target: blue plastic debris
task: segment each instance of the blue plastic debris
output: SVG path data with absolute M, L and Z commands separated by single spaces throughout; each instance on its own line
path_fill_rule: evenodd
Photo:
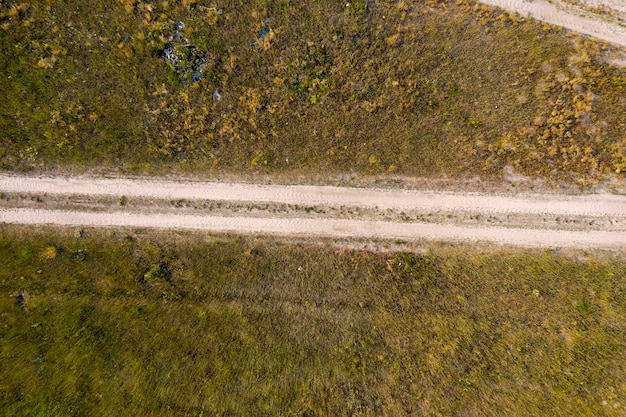
M 262 40 L 269 32 L 270 30 L 269 26 L 266 26 L 262 31 L 257 40 L 257 41 L 251 43 L 250 45 L 252 46 L 256 46 L 256 44 Z
M 192 77 L 191 81 L 195 82 L 199 81 L 201 77 L 201 73 L 200 72 L 196 72 L 194 76 Z

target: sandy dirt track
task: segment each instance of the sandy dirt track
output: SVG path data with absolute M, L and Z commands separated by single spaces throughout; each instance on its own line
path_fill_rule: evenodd
M 465 242 L 481 241 L 527 247 L 599 248 L 610 249 L 623 249 L 626 244 L 626 232 L 597 231 L 591 232 L 518 229 L 491 227 L 473 228 L 434 224 L 380 222 L 371 221 L 320 219 L 266 218 L 148 214 L 120 212 L 100 213 L 22 209 L 5 209 L 0 212 L 0 221 L 8 223 L 37 224 L 50 224 L 68 226 L 106 226 L 143 227 L 166 229 L 206 230 L 216 232 L 275 234 L 386 239 L 427 240 Z
M 205 199 L 225 201 L 270 202 L 288 204 L 313 205 L 322 204 L 327 205 L 376 206 L 381 209 L 422 207 L 434 210 L 477 210 L 487 213 L 524 213 L 603 216 L 626 216 L 626 200 L 623 196 L 607 194 L 581 195 L 577 196 L 530 194 L 516 197 L 469 193 L 462 194 L 454 193 L 399 190 L 387 190 L 321 186 L 262 185 L 238 183 L 168 181 L 152 180 L 148 181 L 117 178 L 104 179 L 90 178 L 43 178 L 0 176 L 0 191 L 9 192 L 40 193 L 94 196 L 100 195 L 170 199 Z
M 3 205 L 0 209 L 0 223 L 90 226 L 167 228 L 221 232 L 256 233 L 405 240 L 409 241 L 434 240 L 462 242 L 483 241 L 527 247 L 556 247 L 626 249 L 626 196 L 606 194 L 580 195 L 546 195 L 532 194 L 515 196 L 429 192 L 414 190 L 384 190 L 332 187 L 239 184 L 111 178 L 107 179 L 50 177 L 0 176 L 0 190 L 3 194 Z M 476 218 L 491 213 L 504 213 L 515 220 L 505 227 L 487 221 L 488 217 L 471 226 L 458 225 L 439 220 L 435 222 L 413 220 L 381 221 L 358 218 L 319 218 L 314 215 L 285 217 L 269 211 L 252 216 L 246 214 L 182 213 L 174 207 L 157 213 L 142 207 L 120 206 L 122 196 L 129 201 L 135 198 L 150 201 L 198 200 L 278 203 L 304 206 L 322 204 L 326 207 L 349 206 L 367 208 L 375 207 L 380 211 L 422 208 L 425 213 L 437 211 L 476 213 Z M 528 220 L 541 217 L 583 216 L 587 219 L 608 219 L 600 231 L 581 224 L 577 230 L 542 228 L 540 222 Z M 86 208 L 72 206 L 71 210 L 46 206 L 46 198 L 52 196 L 79 196 Z M 114 203 L 100 211 L 89 210 L 88 202 L 102 196 L 109 196 Z M 12 203 L 7 195 L 28 197 L 39 202 L 37 206 L 20 206 L 18 197 Z
M 496 6 L 508 11 L 516 12 L 523 16 L 530 16 L 547 23 L 553 24 L 603 40 L 622 47 L 626 48 L 626 1 L 618 0 L 582 0 L 575 5 L 559 0 L 479 0 L 481 2 L 492 6 Z
M 87 178 L 35 177 L 0 175 L 0 223 L 47 224 L 66 226 L 138 227 L 226 232 L 405 240 L 409 241 L 432 240 L 463 242 L 490 242 L 528 247 L 596 248 L 626 250 L 626 196 L 606 194 L 573 195 L 541 194 L 503 195 L 406 190 L 390 190 L 308 186 L 290 186 L 108 178 Z M 560 0 L 479 0 L 483 3 L 566 28 L 626 48 L 626 0 L 582 0 L 575 2 Z M 225 201 L 225 208 L 218 212 L 193 212 L 177 210 L 175 201 Z M 263 203 L 289 206 L 287 213 L 269 209 L 251 214 L 234 211 L 235 203 Z M 344 212 L 344 207 L 349 207 L 349 216 L 341 218 L 334 215 L 316 216 L 317 210 Z M 473 223 L 455 224 L 451 219 L 459 212 L 468 218 L 477 220 Z M 387 216 L 385 222 L 370 213 L 386 213 L 395 210 L 396 216 Z M 142 201 L 137 204 L 119 205 L 122 199 Z M 292 206 L 316 207 L 311 215 L 310 210 L 292 209 Z M 150 206 L 150 201 L 161 201 L 159 211 Z M 360 208 L 368 209 L 369 217 L 358 214 Z M 75 203 L 63 207 L 64 198 Z M 110 199 L 108 205 L 102 203 L 103 196 Z M 495 221 L 498 217 L 507 219 L 505 223 Z

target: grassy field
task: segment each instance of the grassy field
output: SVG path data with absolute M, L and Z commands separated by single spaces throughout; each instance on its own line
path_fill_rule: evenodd
M 0 225 L 0 415 L 294 416 L 511 415 L 614 416 L 626 415 L 626 262 L 612 256 L 430 245 L 421 253 L 376 253 L 327 245 L 265 238 L 120 230 L 64 230 Z M 32 0 L 0 2 L 0 64 L 4 99 L 0 101 L 0 170 L 94 170 L 152 174 L 180 173 L 211 177 L 227 174 L 297 178 L 354 173 L 358 175 L 500 178 L 508 167 L 524 175 L 588 185 L 626 170 L 626 72 L 602 63 L 611 48 L 565 34 L 561 30 L 466 1 L 269 0 L 241 1 Z
M 607 255 L 571 254 L 567 256 L 549 251 L 476 250 L 466 247 L 430 245 L 422 254 L 370 252 L 265 238 L 151 233 L 137 231 L 41 229 L 1 226 L 0 241 L 0 315 L 0 407 L 3 415 L 292 416 L 400 416 L 404 415 L 479 416 L 617 416 L 626 414 L 626 263 Z
M 0 103 L 0 168 L 6 170 L 114 170 L 165 174 L 175 172 L 211 177 L 222 173 L 303 176 L 341 174 L 392 175 L 500 178 L 507 165 L 523 175 L 589 183 L 626 170 L 626 71 L 601 64 L 609 49 L 593 42 L 565 38 L 563 30 L 465 1 L 364 1 L 292 0 L 221 1 L 113 1 L 33 1 L 5 1 L 0 4 L 0 45 L 3 99 Z M 179 20 L 185 28 L 173 29 Z M 185 39 L 196 48 L 185 47 Z

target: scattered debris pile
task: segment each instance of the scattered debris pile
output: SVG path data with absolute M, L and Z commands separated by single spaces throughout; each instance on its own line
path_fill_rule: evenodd
M 178 21 L 173 24 L 173 33 L 167 37 L 167 43 L 162 53 L 178 76 L 183 80 L 190 79 L 195 82 L 200 80 L 204 68 L 207 64 L 208 60 L 206 52 L 198 50 L 181 32 L 185 27 L 183 22 Z

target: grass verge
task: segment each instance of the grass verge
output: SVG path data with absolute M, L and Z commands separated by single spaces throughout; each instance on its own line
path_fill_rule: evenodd
M 611 48 L 579 38 L 575 43 L 563 36 L 564 30 L 466 1 L 389 1 L 261 0 L 244 4 L 238 1 L 99 1 L 2 2 L 0 8 L 0 48 L 5 98 L 0 105 L 0 167 L 7 170 L 85 169 L 89 168 L 165 174 L 174 172 L 208 176 L 224 173 L 310 176 L 314 173 L 385 175 L 501 178 L 508 166 L 526 176 L 589 183 L 626 170 L 625 100 L 626 72 L 604 64 L 600 58 Z
M 430 245 L 423 253 L 378 253 L 264 238 L 136 231 L 39 229 L 4 225 L 0 230 L 0 277 L 2 326 L 0 330 L 0 408 L 4 415 L 248 415 L 252 416 L 379 415 L 622 415 L 626 410 L 626 283 L 626 264 L 616 257 L 582 254 L 570 258 L 550 251 L 474 250 L 464 247 Z

